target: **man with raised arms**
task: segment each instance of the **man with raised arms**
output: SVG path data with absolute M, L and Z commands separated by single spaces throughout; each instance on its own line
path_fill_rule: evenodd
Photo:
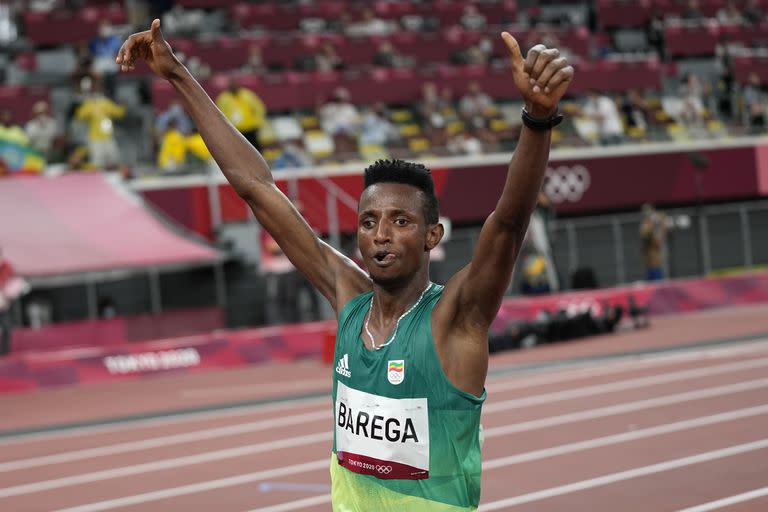
M 354 511 L 473 511 L 479 505 L 481 464 L 478 430 L 488 364 L 488 330 L 499 308 L 540 189 L 549 155 L 551 130 L 561 119 L 556 106 L 573 79 L 573 69 L 556 50 L 536 44 L 524 58 L 516 40 L 508 33 L 501 34 L 511 55 L 511 87 L 517 87 L 525 103 L 522 132 L 496 207 L 485 221 L 471 262 L 442 286 L 429 281 L 429 252 L 440 242 L 444 229 L 438 221 L 438 204 L 430 171 L 422 165 L 397 160 L 376 162 L 365 170 L 365 188 L 359 200 L 358 245 L 367 273 L 319 238 L 277 186 L 264 159 L 228 121 L 176 57 L 162 36 L 159 19 L 153 21 L 150 30 L 129 36 L 115 59 L 124 71 L 131 70 L 140 59 L 174 87 L 226 178 L 293 263 L 330 303 L 339 318 L 333 369 L 334 441 L 331 468 L 333 510 Z

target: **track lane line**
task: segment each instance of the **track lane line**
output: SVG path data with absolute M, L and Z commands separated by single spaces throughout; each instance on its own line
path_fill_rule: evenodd
M 53 512 L 95 512 L 125 506 L 135 505 L 184 495 L 251 483 L 261 480 L 328 468 L 329 459 L 314 461 L 288 466 L 282 468 L 262 471 L 182 486 L 110 500 L 58 510 Z
M 0 488 L 0 499 L 15 496 L 39 492 L 66 487 L 85 484 L 134 475 L 140 475 L 151 472 L 179 468 L 185 466 L 212 462 L 299 446 L 314 444 L 320 442 L 332 440 L 332 434 L 327 431 L 303 436 L 269 441 L 250 445 L 218 450 L 187 456 L 156 460 L 151 462 L 75 475 L 3 488 Z
M 274 426 L 292 425 L 307 421 L 324 420 L 329 416 L 325 407 L 323 410 L 282 417 L 278 420 L 265 420 L 200 430 L 182 434 L 176 434 L 85 449 L 0 463 L 0 473 L 4 472 L 53 464 L 71 462 L 95 457 L 116 455 L 149 448 L 166 446 L 199 440 L 207 440 L 223 436 L 247 433 L 263 430 L 263 425 Z M 706 366 L 701 368 L 664 373 L 633 379 L 615 381 L 610 383 L 512 399 L 488 404 L 482 409 L 485 415 L 532 405 L 539 405 L 579 397 L 584 397 L 653 385 L 724 373 L 768 365 L 768 357 L 760 359 Z
M 710 398 L 768 387 L 768 378 L 746 381 L 720 386 L 658 397 L 651 399 L 625 403 L 548 417 L 502 426 L 483 429 L 485 438 L 500 436 L 543 428 L 563 425 L 576 422 L 596 419 L 643 410 Z
M 484 405 L 483 412 L 487 413 L 510 410 L 528 406 L 546 404 L 578 398 L 584 398 L 609 393 L 669 383 L 739 371 L 764 367 L 768 366 L 768 357 L 751 360 L 680 371 L 618 381 L 602 384 L 582 387 L 566 390 L 535 395 Z
M 247 512 L 286 512 L 323 504 L 331 502 L 331 498 L 329 494 L 325 494 L 304 499 L 268 507 L 251 510 Z
M 0 463 L 0 472 L 5 472 L 42 466 L 70 462 L 98 457 L 118 455 L 148 449 L 165 447 L 178 444 L 214 439 L 222 437 L 260 431 L 275 428 L 307 423 L 313 421 L 328 420 L 329 415 L 326 407 L 321 410 L 298 415 L 288 416 L 276 419 L 263 420 L 189 432 L 182 434 L 176 434 L 114 444 L 104 446 L 23 459 Z
M 714 358 L 736 357 L 743 354 L 768 351 L 768 338 L 741 342 L 722 347 L 691 349 L 682 348 L 678 351 L 635 355 L 627 355 L 625 360 L 592 361 L 581 364 L 575 368 L 553 368 L 544 370 L 533 375 L 491 375 L 488 382 L 492 385 L 496 382 L 514 389 L 522 389 L 550 383 L 565 382 L 582 378 L 586 374 L 602 375 L 621 372 L 628 367 L 645 367 L 652 363 L 659 366 L 700 359 L 708 361 Z M 117 432 L 130 429 L 169 425 L 235 417 L 262 412 L 295 408 L 303 406 L 324 403 L 328 400 L 328 396 L 291 399 L 287 402 L 240 405 L 212 411 L 180 411 L 169 416 L 119 420 L 115 423 L 80 426 L 64 426 L 61 430 L 41 432 L 20 433 L 5 437 L 0 437 L 0 446 L 62 438 L 70 438 L 103 433 Z M 620 366 L 619 371 L 612 370 L 616 365 Z M 504 390 L 504 387 L 492 391 Z
M 762 488 L 717 500 L 691 507 L 679 510 L 676 512 L 707 512 L 719 509 L 728 506 L 752 500 L 763 497 L 768 496 L 768 486 Z
M 191 465 L 205 463 L 278 450 L 284 448 L 294 448 L 332 439 L 332 433 L 321 432 L 305 436 L 274 440 L 250 445 L 212 451 L 187 456 L 158 460 L 151 462 L 52 479 L 13 486 L 0 489 L 0 498 L 33 493 L 64 487 L 123 477 Z M 622 413 L 687 402 L 704 398 L 712 398 L 735 393 L 768 387 L 768 378 L 749 381 L 646 400 L 582 411 L 574 413 L 528 421 L 484 430 L 486 439 L 549 427 L 560 426 L 581 421 L 606 417 Z
M 532 375 L 518 388 L 523 389 L 530 387 L 557 383 L 597 375 L 602 376 L 639 369 L 645 369 L 649 366 L 655 367 L 692 362 L 707 362 L 716 359 L 735 357 L 768 351 L 768 338 L 764 341 L 752 342 L 747 346 L 731 347 L 714 349 L 683 351 L 671 353 L 639 355 L 633 360 L 621 360 L 598 366 L 599 362 L 591 361 L 569 369 L 568 374 L 563 377 L 559 371 L 553 375 L 542 374 Z M 514 380 L 509 378 L 497 383 L 493 379 L 489 379 L 488 393 L 503 391 L 510 389 L 518 389 Z
M 768 414 L 768 403 L 759 406 L 702 417 L 626 432 L 601 437 L 513 455 L 488 461 L 483 464 L 484 471 L 580 451 L 671 433 L 677 432 L 760 415 Z M 58 512 L 79 512 L 108 510 L 120 506 L 139 504 L 160 499 L 247 483 L 262 479 L 270 479 L 280 476 L 299 473 L 315 469 L 323 463 L 328 464 L 327 458 L 306 463 L 295 464 L 276 470 L 269 470 L 167 489 L 93 503 L 77 507 L 65 509 Z M 312 469 L 305 469 L 309 464 Z M 0 497 L 4 496 L 0 490 Z
M 483 463 L 483 472 L 514 465 L 581 451 L 618 444 L 691 429 L 714 425 L 730 421 L 768 414 L 768 403 L 759 406 L 720 413 L 642 429 L 614 434 L 579 442 L 570 443 L 494 459 Z M 270 507 L 253 509 L 248 512 L 270 512 L 295 510 L 315 505 L 314 501 L 309 505 L 305 504 L 303 500 L 297 500 Z M 330 495 L 325 494 L 326 501 L 330 501 Z
M 692 465 L 761 450 L 768 448 L 768 439 L 762 439 L 753 442 L 737 445 L 722 449 L 706 452 L 691 456 L 666 461 L 611 474 L 525 494 L 488 503 L 480 506 L 477 512 L 484 512 L 503 509 L 518 505 L 542 500 L 623 481 L 681 468 Z

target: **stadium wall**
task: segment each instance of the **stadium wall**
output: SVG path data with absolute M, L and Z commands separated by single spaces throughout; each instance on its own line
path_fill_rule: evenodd
M 553 150 L 544 188 L 560 215 L 583 215 L 638 209 L 646 201 L 662 206 L 742 200 L 768 196 L 768 144 L 761 137 L 747 137 L 738 139 Z M 147 181 L 138 180 L 133 186 L 152 205 L 186 227 L 211 240 L 215 232 L 212 218 L 226 222 L 248 221 L 247 207 L 220 175 L 212 182 L 202 175 Z M 432 169 L 442 213 L 458 225 L 481 223 L 494 206 L 506 176 L 509 153 L 468 157 L 437 158 L 423 161 Z M 315 229 L 327 234 L 332 221 L 328 216 L 328 188 L 355 200 L 362 190 L 362 163 L 341 166 L 276 172 L 278 186 L 285 192 L 299 199 L 304 206 L 304 214 Z M 356 231 L 356 207 L 338 198 L 336 206 L 341 231 L 352 232 Z M 208 188 L 210 182 L 215 188 L 220 211 L 213 213 Z

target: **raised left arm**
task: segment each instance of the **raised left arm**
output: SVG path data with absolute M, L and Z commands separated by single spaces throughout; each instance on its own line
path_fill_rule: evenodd
M 471 263 L 453 278 L 446 287 L 446 292 L 454 294 L 457 306 L 455 320 L 464 328 L 479 332 L 486 332 L 497 313 L 510 280 L 515 262 L 526 233 L 530 216 L 538 197 L 549 156 L 551 129 L 543 128 L 533 129 L 524 124 L 517 147 L 510 163 L 506 181 L 496 207 L 484 224 Z M 573 78 L 574 70 L 556 49 L 548 49 L 542 45 L 533 46 L 524 60 L 517 41 L 505 31 L 502 35 L 510 51 L 513 78 L 524 99 L 526 112 L 537 120 L 549 119 L 557 113 L 557 105 Z

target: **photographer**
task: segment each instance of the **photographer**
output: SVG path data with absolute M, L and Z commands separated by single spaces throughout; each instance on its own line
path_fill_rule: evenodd
M 662 212 L 657 211 L 652 204 L 645 204 L 642 208 L 642 213 L 643 217 L 640 226 L 640 232 L 643 262 L 646 268 L 646 280 L 653 281 L 663 280 L 665 277 L 664 265 L 668 232 L 671 226 L 671 220 Z

